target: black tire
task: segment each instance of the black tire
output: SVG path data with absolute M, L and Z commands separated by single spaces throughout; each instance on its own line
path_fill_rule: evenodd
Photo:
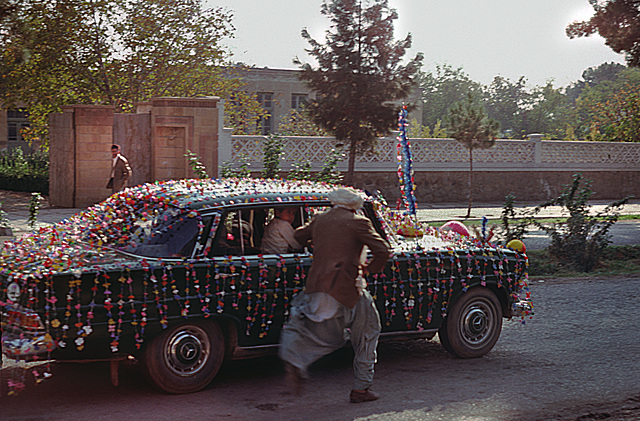
M 439 330 L 439 338 L 446 351 L 460 358 L 479 358 L 491 351 L 500 336 L 502 325 L 502 308 L 498 299 L 492 291 L 486 288 L 478 287 L 463 293 L 452 305 L 449 313 Z
M 144 363 L 147 377 L 160 389 L 171 394 L 191 393 L 201 390 L 211 382 L 221 367 L 224 357 L 225 347 L 224 336 L 219 325 L 211 320 L 206 322 L 185 323 L 169 328 L 150 342 L 144 353 Z
M 449 320 L 449 316 L 443 320 L 443 321 L 438 331 L 438 334 L 440 342 L 445 350 L 450 353 L 450 354 L 455 355 L 455 354 L 449 340 L 447 332 L 447 321 Z

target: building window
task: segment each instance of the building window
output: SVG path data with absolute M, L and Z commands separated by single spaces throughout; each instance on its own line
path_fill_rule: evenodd
M 303 106 L 307 104 L 308 98 L 308 94 L 292 94 L 291 97 L 291 108 L 296 110 L 300 110 Z
M 258 128 L 262 135 L 269 135 L 272 131 L 272 126 L 273 104 L 273 92 L 257 92 L 257 99 L 259 103 L 260 103 L 262 107 L 268 114 L 262 117 L 258 122 Z
M 11 109 L 7 111 L 7 123 L 8 131 L 7 136 L 8 146 L 11 147 L 17 146 L 22 140 L 22 130 L 27 127 L 29 127 L 28 114 L 26 111 L 19 109 Z

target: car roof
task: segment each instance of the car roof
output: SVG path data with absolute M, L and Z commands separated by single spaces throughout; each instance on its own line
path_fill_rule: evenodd
M 260 203 L 284 203 L 294 201 L 328 201 L 327 194 L 331 191 L 342 186 L 325 183 L 301 180 L 263 179 L 249 178 L 223 178 L 219 179 L 193 179 L 173 180 L 146 184 L 126 189 L 113 196 L 102 204 L 111 202 L 110 207 L 120 204 L 137 207 L 143 202 L 145 208 L 172 207 L 182 209 L 199 211 L 219 207 L 225 207 L 230 205 Z M 368 196 L 364 192 L 356 190 L 366 201 Z
M 194 190 L 193 186 L 176 201 L 179 207 L 201 210 L 217 207 L 241 204 L 264 203 L 273 203 L 273 204 L 290 202 L 327 200 L 327 194 L 339 186 L 301 180 L 294 181 L 263 179 L 215 179 L 200 183 Z

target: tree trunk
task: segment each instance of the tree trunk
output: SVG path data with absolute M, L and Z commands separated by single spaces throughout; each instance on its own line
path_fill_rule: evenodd
M 472 154 L 473 149 L 469 147 L 469 161 L 470 167 L 469 165 L 468 184 L 468 209 L 465 218 L 469 218 L 471 215 L 471 210 L 473 199 L 473 152 Z
M 348 162 L 348 169 L 344 179 L 343 184 L 347 186 L 353 186 L 354 174 L 355 163 L 356 153 L 356 140 L 351 140 L 350 143 Z

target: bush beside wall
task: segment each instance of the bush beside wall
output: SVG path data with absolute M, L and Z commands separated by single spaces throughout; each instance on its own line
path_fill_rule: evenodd
M 25 154 L 20 147 L 0 152 L 0 189 L 5 190 L 31 192 L 38 192 L 45 195 L 49 194 L 49 166 L 48 155 L 41 152 L 37 152 Z

